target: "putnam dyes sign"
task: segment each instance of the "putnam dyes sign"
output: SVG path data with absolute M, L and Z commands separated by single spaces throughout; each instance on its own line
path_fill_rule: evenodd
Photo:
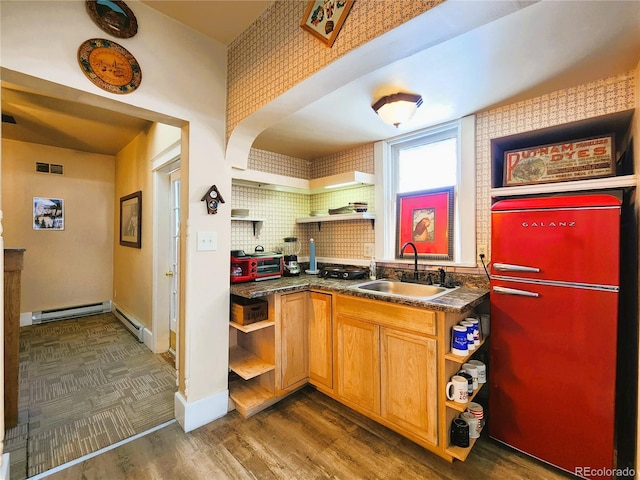
M 613 134 L 601 137 L 552 144 L 505 152 L 504 164 L 504 186 L 524 185 L 565 181 L 610 176 L 615 174 L 614 163 L 614 149 Z

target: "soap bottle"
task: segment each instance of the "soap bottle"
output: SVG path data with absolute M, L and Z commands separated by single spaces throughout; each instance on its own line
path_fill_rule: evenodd
M 374 257 L 371 257 L 371 260 L 369 270 L 369 277 L 371 280 L 375 280 L 376 278 L 376 263 Z

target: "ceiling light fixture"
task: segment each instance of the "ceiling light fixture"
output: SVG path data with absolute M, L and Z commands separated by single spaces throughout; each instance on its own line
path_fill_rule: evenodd
M 373 109 L 385 123 L 391 124 L 397 127 L 402 123 L 406 122 L 413 117 L 417 109 L 422 103 L 422 97 L 416 94 L 402 93 L 398 93 L 386 96 L 381 98 L 372 105 Z

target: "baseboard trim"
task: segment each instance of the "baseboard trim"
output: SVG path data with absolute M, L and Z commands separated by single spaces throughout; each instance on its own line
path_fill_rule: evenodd
M 227 389 L 224 391 L 194 402 L 186 402 L 183 396 L 180 392 L 176 392 L 175 397 L 175 415 L 176 419 L 185 432 L 189 432 L 223 416 L 227 414 L 229 393 Z
M 0 480 L 9 480 L 10 478 L 10 453 L 7 452 L 2 454 L 2 464 L 0 467 Z
M 20 327 L 26 326 L 30 326 L 33 324 L 32 313 L 33 312 L 25 312 L 20 314 Z

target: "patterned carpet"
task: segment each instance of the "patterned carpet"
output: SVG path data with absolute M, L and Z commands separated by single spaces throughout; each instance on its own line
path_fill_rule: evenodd
M 137 341 L 113 315 L 109 313 L 20 328 L 20 366 L 19 415 L 18 426 L 5 432 L 5 452 L 10 452 L 11 480 L 22 480 L 89 453 L 93 452 L 174 418 L 174 394 L 176 390 L 176 374 L 174 366 L 163 356 L 151 353 L 147 347 Z

